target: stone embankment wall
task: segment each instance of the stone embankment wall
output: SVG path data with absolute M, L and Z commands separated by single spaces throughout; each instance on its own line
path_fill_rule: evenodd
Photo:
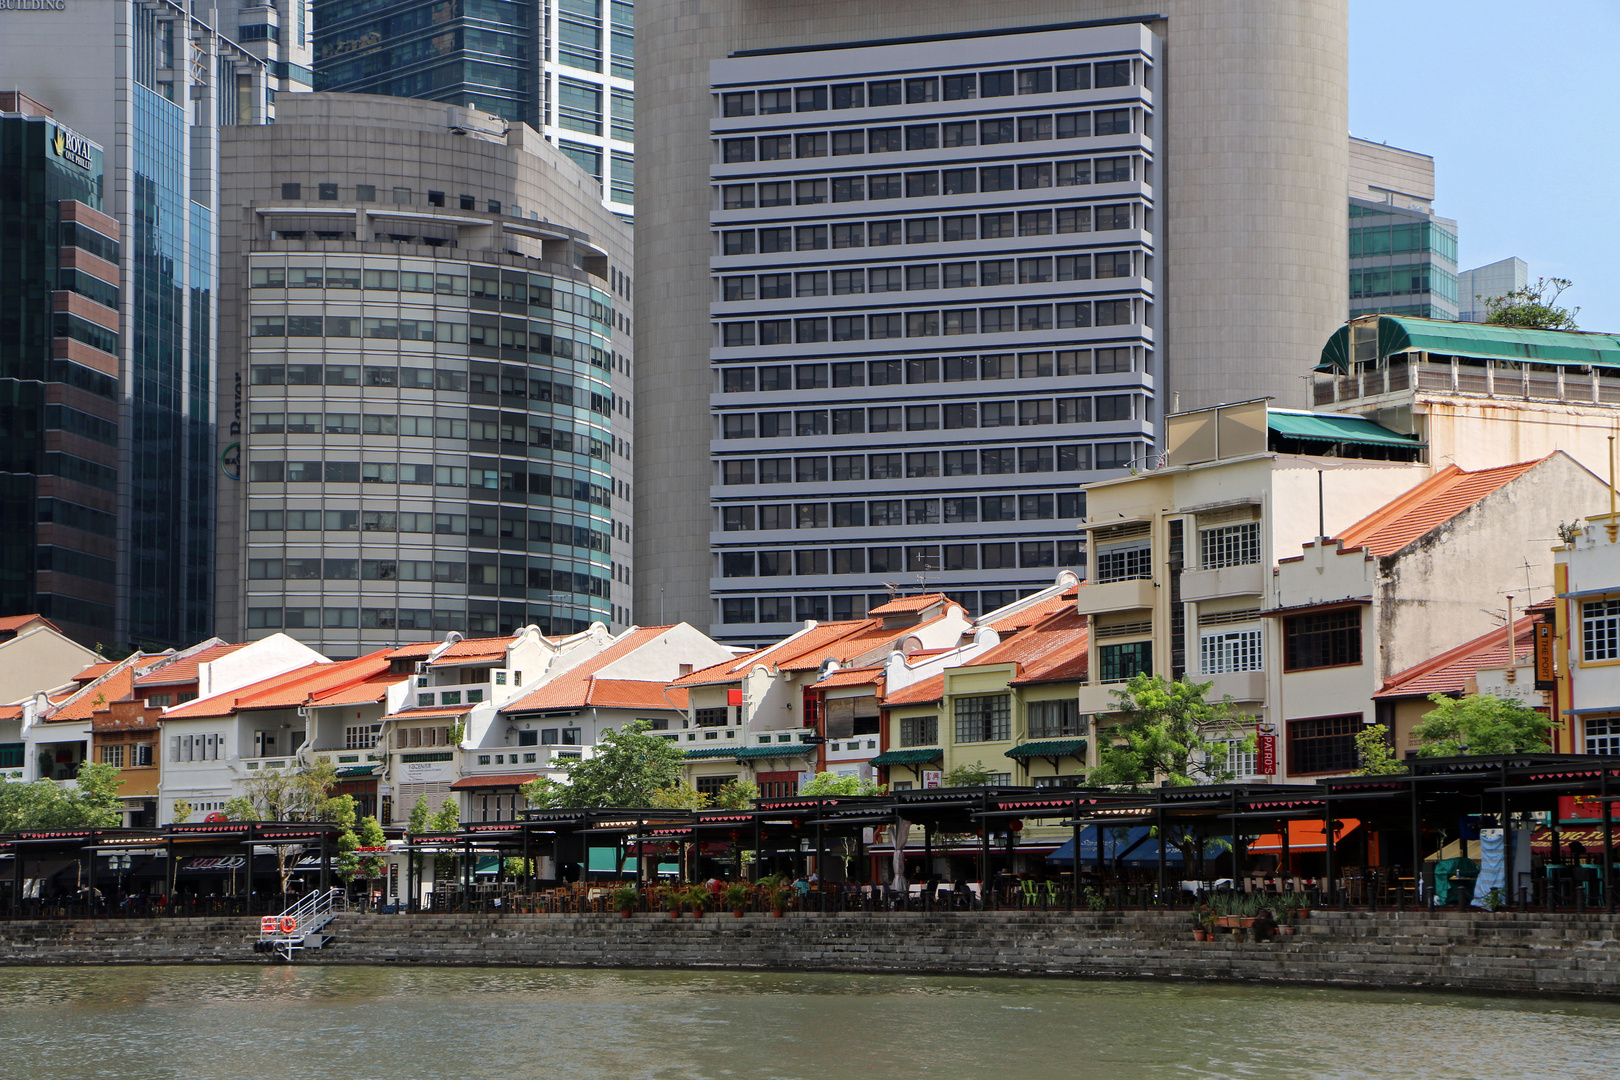
M 1318 984 L 1543 992 L 1620 997 L 1620 916 L 1589 915 L 1316 912 L 1293 937 L 1266 944 L 1233 942 L 1227 934 L 1207 943 L 1193 942 L 1185 914 L 1155 913 L 1022 913 L 790 915 L 782 919 L 712 913 L 701 920 L 641 914 L 627 920 L 615 916 L 343 915 L 327 929 L 335 936 L 325 949 L 300 954 L 298 963 L 502 965 L 592 967 L 761 968 L 863 972 L 1217 979 Z M 250 950 L 258 923 L 245 919 L 172 919 L 0 923 L 0 964 L 266 962 Z

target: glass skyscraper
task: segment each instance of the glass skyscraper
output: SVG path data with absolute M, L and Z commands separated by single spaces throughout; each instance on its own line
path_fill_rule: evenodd
M 35 97 L 49 101 L 57 118 L 106 148 L 106 204 L 120 228 L 119 268 L 122 285 L 117 367 L 121 398 L 116 479 L 117 585 L 112 641 L 143 645 L 189 644 L 212 633 L 215 438 L 215 293 L 212 268 L 217 241 L 217 142 L 220 127 L 263 121 L 267 116 L 266 66 L 205 21 L 206 9 L 190 0 L 118 0 L 112 3 L 68 6 L 8 19 L 0 45 L 0 70 Z
M 314 4 L 316 88 L 323 90 L 416 97 L 470 107 L 534 127 L 601 182 L 609 206 L 626 218 L 632 213 L 634 196 L 633 159 L 634 4 L 628 0 L 558 0 L 550 5 L 492 0 L 327 0 Z
M 100 147 L 53 120 L 46 107 L 17 92 L 0 93 L 0 385 L 0 614 L 39 613 L 85 644 L 113 639 L 118 421 L 118 226 L 103 213 L 103 153 Z

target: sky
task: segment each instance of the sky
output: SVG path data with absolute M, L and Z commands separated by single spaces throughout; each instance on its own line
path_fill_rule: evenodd
M 1581 330 L 1620 332 L 1620 69 L 1613 56 L 1620 41 L 1620 3 L 1615 0 L 1555 0 L 1541 4 L 1494 0 L 1351 0 L 1350 134 L 1433 156 L 1436 161 L 1436 213 L 1459 222 L 1459 270 L 1517 255 L 1529 265 L 1529 277 L 1564 277 L 1575 281 L 1560 303 L 1581 309 L 1576 319 Z

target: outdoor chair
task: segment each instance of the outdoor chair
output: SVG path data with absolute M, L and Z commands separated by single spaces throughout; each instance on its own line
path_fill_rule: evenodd
M 1024 906 L 1031 908 L 1035 907 L 1039 901 L 1039 883 L 1031 880 L 1025 880 L 1021 882 Z

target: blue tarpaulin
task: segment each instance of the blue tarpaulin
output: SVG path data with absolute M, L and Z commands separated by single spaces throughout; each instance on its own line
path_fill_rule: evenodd
M 1111 866 L 1123 855 L 1123 865 L 1130 867 L 1156 866 L 1158 862 L 1158 839 L 1150 835 L 1151 829 L 1147 826 L 1113 827 L 1101 827 L 1104 860 Z M 1092 825 L 1082 829 L 1080 840 L 1080 856 L 1082 865 L 1095 865 L 1098 857 L 1098 826 Z M 1058 865 L 1071 865 L 1074 860 L 1074 842 L 1072 838 L 1047 857 L 1047 862 Z M 1166 863 L 1178 865 L 1182 862 L 1181 851 L 1166 839 L 1165 851 Z M 1205 856 L 1214 859 L 1224 849 L 1218 840 L 1206 841 Z

